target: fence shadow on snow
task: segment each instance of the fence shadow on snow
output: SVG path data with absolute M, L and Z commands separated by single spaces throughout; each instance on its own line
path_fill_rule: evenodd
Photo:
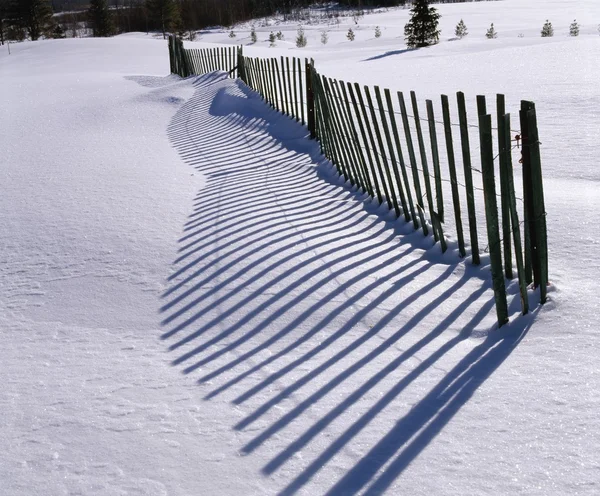
M 305 139 L 306 128 L 273 109 L 264 119 L 264 105 L 258 95 L 239 80 L 233 85 L 220 74 L 208 74 L 196 79 L 197 92 L 174 116 L 168 131 L 171 141 L 184 160 L 208 177 L 206 186 L 198 193 L 162 303 L 164 338 L 175 358 L 172 362 L 188 374 L 196 374 L 206 391 L 205 399 L 220 398 L 231 400 L 244 415 L 234 428 L 254 435 L 242 449 L 247 454 L 264 448 L 275 456 L 262 468 L 266 475 L 291 466 L 290 481 L 281 494 L 295 494 L 317 474 L 331 465 L 332 459 L 366 432 L 375 432 L 377 441 L 366 455 L 333 484 L 331 495 L 367 488 L 367 494 L 376 494 L 390 486 L 519 343 L 532 316 L 525 317 L 520 331 L 488 334 L 448 371 L 440 372 L 440 363 L 459 348 L 493 309 L 495 299 L 486 295 L 485 269 L 469 265 L 463 274 L 454 274 L 454 266 L 437 263 L 418 251 L 408 235 L 400 239 L 395 231 L 397 224 L 383 219 L 375 205 L 365 205 L 366 191 L 343 189 L 316 142 Z M 334 436 L 310 463 L 299 465 L 295 455 L 325 432 Z M 437 381 L 430 391 L 418 399 L 411 396 L 409 385 L 426 377 Z M 387 408 L 404 413 L 400 420 L 387 425 L 384 414 Z M 444 304 L 444 320 L 429 319 Z M 300 432 L 293 427 L 301 420 L 310 427 Z M 455 308 L 447 308 L 448 301 L 461 301 Z M 479 289 L 472 291 L 472 282 L 479 279 Z M 389 463 L 385 472 L 379 476 L 378 470 Z M 405 410 L 412 398 L 415 407 Z M 380 425 L 389 426 L 382 436 Z M 252 137 L 260 130 L 260 140 Z

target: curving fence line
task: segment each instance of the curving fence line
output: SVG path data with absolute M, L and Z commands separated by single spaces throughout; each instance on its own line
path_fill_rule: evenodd
M 473 265 L 481 264 L 481 251 L 489 254 L 499 327 L 508 322 L 507 282 L 517 277 L 523 315 L 529 312 L 528 287 L 540 288 L 540 303 L 547 301 L 548 257 L 547 234 L 540 150 L 535 103 L 523 100 L 518 114 L 518 130 L 513 130 L 503 95 L 496 95 L 495 127 L 484 96 L 480 96 L 470 105 L 462 92 L 457 92 L 455 107 L 447 95 L 441 95 L 437 111 L 432 100 L 426 100 L 423 115 L 414 90 L 406 98 L 403 93 L 336 80 L 318 73 L 312 60 L 286 57 L 272 58 L 253 58 L 244 56 L 242 47 L 221 47 L 210 49 L 184 49 L 181 39 L 171 36 L 169 42 L 171 73 L 186 77 L 216 71 L 227 72 L 259 93 L 269 105 L 306 126 L 311 138 L 318 140 L 323 154 L 335 165 L 339 174 L 352 185 L 387 207 L 426 235 L 431 233 L 443 252 L 453 243 L 462 257 L 470 255 Z M 469 124 L 468 111 L 476 111 L 477 124 Z M 515 175 L 514 163 L 522 170 Z

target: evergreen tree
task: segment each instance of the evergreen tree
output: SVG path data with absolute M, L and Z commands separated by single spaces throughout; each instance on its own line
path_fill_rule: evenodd
M 325 30 L 321 32 L 321 43 L 325 45 L 326 44 L 328 43 L 328 34 Z
M 486 38 L 490 39 L 494 39 L 497 38 L 498 34 L 494 27 L 494 25 L 492 22 L 491 25 L 489 29 L 487 30 L 486 34 Z
M 179 7 L 175 0 L 146 0 L 146 6 L 151 17 L 158 25 L 163 35 L 163 39 L 166 39 L 167 32 L 176 30 L 181 23 Z
M 256 43 L 257 41 L 257 36 L 256 31 L 254 26 L 252 26 L 250 36 L 252 43 Z
M 307 44 L 307 39 L 305 35 L 304 30 L 300 25 L 297 31 L 296 43 L 296 47 L 301 48 L 306 46 Z
M 20 31 L 25 30 L 29 36 L 31 40 L 38 40 L 42 35 L 51 33 L 54 26 L 52 17 L 53 13 L 49 0 L 14 0 L 8 3 L 7 11 L 7 17 L 9 20 L 9 25 L 16 31 Z
M 545 24 L 544 24 L 541 32 L 541 36 L 544 37 L 552 37 L 554 34 L 554 30 L 552 26 L 552 23 L 547 20 L 546 20 Z
M 276 34 L 276 39 L 280 41 L 284 39 L 284 36 L 282 32 L 280 31 L 279 30 Z
M 409 48 L 415 48 L 424 47 L 435 44 L 439 41 L 440 31 L 438 28 L 440 15 L 435 8 L 429 6 L 428 0 L 416 0 L 411 11 L 411 17 L 409 21 L 405 26 L 404 31 L 406 43 Z
M 53 39 L 62 39 L 66 38 L 66 34 L 64 30 L 60 24 L 56 24 L 56 25 L 51 35 Z
M 570 36 L 578 36 L 579 34 L 580 28 L 576 20 L 574 20 L 572 24 L 571 22 L 570 29 Z
M 375 29 L 375 33 L 374 31 L 375 38 L 377 38 L 381 37 L 381 30 L 379 26 L 376 26 Z
M 89 9 L 88 10 L 88 18 L 94 37 L 110 37 L 114 32 L 114 27 L 109 9 L 107 0 L 91 0 Z
M 270 45 L 271 47 L 275 46 L 276 36 L 274 32 L 270 32 L 269 36 L 268 40 L 269 38 Z
M 349 41 L 354 41 L 355 37 L 354 31 L 350 28 L 348 31 L 346 36 Z
M 459 23 L 457 25 L 455 29 L 455 36 L 461 39 L 466 36 L 468 35 L 467 27 L 466 26 L 462 18 Z

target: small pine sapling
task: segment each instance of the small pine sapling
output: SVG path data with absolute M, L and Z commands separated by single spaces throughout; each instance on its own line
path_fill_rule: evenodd
M 576 20 L 574 20 L 573 23 L 571 23 L 569 32 L 570 36 L 578 36 L 580 31 L 580 27 Z
M 486 34 L 486 38 L 490 39 L 494 39 L 497 38 L 498 34 L 494 27 L 494 25 L 492 22 L 491 25 L 489 29 L 487 30 Z
M 275 46 L 276 36 L 274 32 L 270 32 L 268 39 L 270 43 L 270 47 L 271 47 Z
M 380 38 L 382 34 L 381 30 L 379 26 L 376 26 L 375 29 L 374 34 L 375 38 Z
M 355 35 L 354 32 L 350 27 L 349 29 L 346 36 L 349 41 L 353 41 L 355 39 Z
M 328 40 L 328 35 L 327 31 L 322 31 L 321 34 L 321 39 L 320 37 L 321 42 L 323 45 L 327 44 Z
M 455 36 L 460 39 L 468 35 L 468 30 L 462 18 L 457 25 L 455 29 Z
M 254 26 L 252 26 L 250 36 L 252 43 L 256 43 L 257 41 L 257 36 L 256 31 Z
M 541 32 L 541 36 L 544 37 L 552 37 L 554 34 L 554 30 L 552 24 L 552 23 L 547 20 L 546 20 L 545 24 L 544 24 Z
M 284 39 L 284 36 L 282 32 L 280 31 L 278 31 L 275 36 L 276 36 L 276 39 L 280 41 Z
M 304 29 L 300 25 L 297 31 L 296 43 L 296 47 L 301 48 L 306 46 L 307 44 L 307 39 L 305 35 Z

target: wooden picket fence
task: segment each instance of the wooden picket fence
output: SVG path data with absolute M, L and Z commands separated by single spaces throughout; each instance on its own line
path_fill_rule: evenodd
M 511 115 L 506 112 L 504 95 L 496 96 L 495 128 L 484 96 L 478 96 L 472 107 L 477 112 L 477 124 L 470 124 L 468 118 L 468 101 L 462 92 L 457 93 L 455 106 L 447 95 L 442 95 L 437 109 L 432 100 L 426 100 L 423 118 L 415 92 L 411 91 L 408 99 L 403 93 L 336 80 L 323 76 L 316 71 L 313 61 L 282 57 L 265 59 L 244 57 L 242 47 L 231 49 L 226 57 L 220 49 L 204 50 L 185 50 L 178 39 L 169 40 L 172 72 L 184 76 L 221 70 L 233 74 L 260 94 L 269 105 L 306 126 L 311 137 L 319 141 L 322 152 L 347 181 L 393 211 L 426 235 L 431 233 L 443 252 L 447 250 L 447 239 L 454 239 L 461 257 L 470 252 L 473 265 L 480 265 L 480 230 L 484 224 L 487 245 L 482 251 L 489 252 L 498 323 L 500 327 L 509 320 L 505 281 L 514 279 L 513 267 L 518 277 L 522 314 L 529 312 L 527 289 L 531 284 L 540 288 L 541 304 L 547 299 L 548 269 L 547 234 L 539 142 L 535 105 L 528 101 L 521 101 L 518 131 L 511 129 Z M 520 154 L 522 182 L 517 181 L 513 166 L 513 153 Z M 479 168 L 473 165 L 473 154 L 478 155 Z

